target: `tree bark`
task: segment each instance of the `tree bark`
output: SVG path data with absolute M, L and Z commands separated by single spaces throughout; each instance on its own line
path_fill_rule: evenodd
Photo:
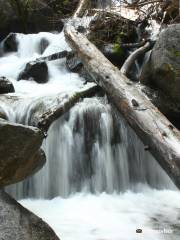
M 138 58 L 146 52 L 150 50 L 152 45 L 149 41 L 143 46 L 142 46 L 134 51 L 126 60 L 121 68 L 121 73 L 127 76 L 128 73 L 132 66 Z
M 73 18 L 82 17 L 83 17 L 84 14 L 86 10 L 87 10 L 90 3 L 90 0 L 80 0 L 77 8 L 73 16 Z
M 36 60 L 32 61 L 32 62 L 47 61 L 52 61 L 63 58 L 68 57 L 66 56 L 70 53 L 69 52 L 65 50 L 65 51 L 58 52 L 44 57 L 37 58 Z
M 38 127 L 39 128 L 44 132 L 47 132 L 52 123 L 68 111 L 81 99 L 86 97 L 90 97 L 96 94 L 100 89 L 97 85 L 95 85 L 83 90 L 79 91 L 74 94 L 70 96 L 67 96 L 65 100 L 63 100 L 61 99 L 59 104 L 58 104 L 53 107 L 52 106 L 45 110 L 45 112 L 41 114 L 41 116 L 37 119 L 33 119 L 32 122 L 34 121 L 33 125 Z
M 67 25 L 65 29 L 65 35 L 73 50 L 77 51 L 79 56 L 87 70 L 97 84 L 102 87 L 115 105 L 142 141 L 159 163 L 180 190 L 180 133 L 167 119 L 145 96 L 140 89 L 135 87 L 132 82 L 107 60 L 101 52 L 83 35 L 79 33 L 71 26 Z

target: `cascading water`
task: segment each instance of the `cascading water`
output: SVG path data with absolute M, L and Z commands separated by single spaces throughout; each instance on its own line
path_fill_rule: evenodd
M 77 239 L 93 240 L 97 239 L 128 240 L 145 239 L 149 240 L 172 239 L 178 239 L 180 216 L 178 211 L 180 199 L 180 195 L 169 178 L 150 154 L 144 150 L 144 146 L 132 130 L 127 125 L 123 119 L 109 103 L 106 97 L 87 98 L 77 104 L 66 114 L 55 122 L 48 131 L 48 136 L 42 145 L 47 157 L 47 162 L 44 168 L 34 176 L 23 182 L 7 188 L 8 192 L 19 199 L 24 199 L 19 202 L 46 220 L 54 229 L 61 238 L 67 240 Z M 60 49 L 69 49 L 62 34 L 41 33 L 34 35 L 18 35 L 18 52 L 9 54 L 0 58 L 0 74 L 10 78 L 14 84 L 18 99 L 10 104 L 6 103 L 2 106 L 5 110 L 11 121 L 21 122 L 26 124 L 30 122 L 33 107 L 37 105 L 40 98 L 46 103 L 46 96 L 53 97 L 57 93 L 75 92 L 84 87 L 84 81 L 76 74 L 69 73 L 66 69 L 64 60 L 59 60 L 48 64 L 49 76 L 49 82 L 43 85 L 30 81 L 16 81 L 18 75 L 24 64 L 40 55 L 38 48 L 41 39 L 45 37 L 51 43 L 42 56 L 53 53 Z M 144 230 L 142 234 L 135 233 L 137 228 Z
M 71 194 L 78 192 L 86 192 L 99 193 L 104 192 L 111 193 L 124 191 L 128 189 L 134 189 L 137 183 L 147 183 L 152 186 L 159 188 L 172 187 L 173 185 L 166 175 L 149 153 L 143 150 L 143 145 L 133 132 L 127 126 L 123 120 L 111 107 L 104 98 L 88 98 L 79 103 L 67 114 L 53 124 L 48 133 L 48 136 L 44 143 L 43 147 L 47 155 L 48 162 L 42 171 L 29 180 L 16 185 L 13 189 L 15 196 L 21 199 L 25 197 L 46 198 L 52 198 L 58 196 L 66 197 Z

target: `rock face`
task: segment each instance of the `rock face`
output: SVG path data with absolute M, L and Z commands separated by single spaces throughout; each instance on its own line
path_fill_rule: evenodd
M 0 219 L 0 239 L 5 240 L 55 240 L 59 240 L 54 231 L 41 219 L 23 207 L 2 190 L 0 190 L 0 212 L 1 210 Z
M 3 48 L 4 52 L 16 52 L 18 49 L 18 44 L 16 38 L 16 33 L 10 33 L 3 41 Z
M 141 86 L 141 90 L 145 93 L 152 103 L 170 120 L 168 121 L 172 122 L 176 127 L 176 128 L 180 129 L 180 113 L 179 104 L 173 101 L 172 100 L 168 95 L 163 93 L 161 90 L 153 89 L 147 86 Z
M 19 124 L 13 124 L 6 121 L 7 120 L 0 119 L 0 187 L 15 183 L 21 181 L 30 176 L 40 169 L 45 163 L 45 157 L 44 152 L 40 149 L 44 136 L 42 132 L 38 129 L 33 127 L 24 126 Z
M 4 77 L 0 77 L 0 94 L 3 94 L 15 92 L 14 86 L 13 85 L 8 79 Z
M 142 72 L 140 79 L 142 83 L 149 84 L 153 86 L 157 87 L 174 100 L 180 103 L 180 47 L 179 43 L 180 35 L 180 24 L 171 25 L 161 33 L 158 40 L 155 45 L 153 49 L 150 57 L 148 61 L 145 65 Z
M 38 83 L 46 83 L 48 80 L 48 68 L 47 63 L 43 61 L 38 61 L 40 62 L 32 61 L 34 62 L 27 63 L 24 70 L 21 72 L 18 78 L 18 80 L 32 80 L 32 79 Z

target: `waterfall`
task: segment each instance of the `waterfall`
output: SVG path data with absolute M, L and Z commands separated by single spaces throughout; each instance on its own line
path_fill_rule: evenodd
M 28 197 L 41 198 L 52 198 L 58 196 L 67 197 L 72 194 L 79 192 L 85 192 L 98 193 L 105 192 L 109 193 L 118 192 L 122 192 L 129 189 L 135 190 L 139 183 L 144 184 L 148 184 L 153 187 L 158 188 L 172 188 L 173 184 L 166 174 L 148 152 L 144 150 L 144 146 L 132 130 L 127 125 L 123 119 L 109 103 L 106 98 L 95 97 L 91 99 L 87 98 L 80 102 L 68 113 L 55 122 L 49 130 L 47 139 L 43 142 L 43 148 L 47 157 L 47 161 L 46 165 L 38 174 L 27 180 L 14 186 L 9 188 L 10 193 L 20 199 Z M 26 113 L 27 117 L 30 114 Z
M 144 145 L 113 105 L 109 101 L 106 96 L 96 96 L 92 98 L 86 98 L 80 101 L 68 112 L 53 123 L 42 146 L 46 154 L 47 161 L 44 167 L 33 176 L 20 183 L 7 187 L 6 191 L 16 198 L 26 207 L 47 221 L 53 228 L 62 240 L 71 240 L 75 238 L 81 240 L 109 239 L 120 240 L 139 240 L 139 235 L 136 234 L 136 229 L 142 226 L 143 230 L 142 238 L 150 240 L 161 240 L 162 236 L 157 232 L 152 230 L 157 226 L 161 228 L 165 226 L 169 229 L 178 229 L 180 216 L 178 212 L 180 196 L 171 180 L 150 153 L 144 149 Z M 28 61 L 34 60 L 40 56 L 45 56 L 60 50 L 69 50 L 69 47 L 65 41 L 63 33 L 58 34 L 47 33 L 25 35 L 17 33 L 18 47 L 18 52 L 3 55 L 0 59 L 0 74 L 10 79 L 14 84 L 16 93 L 8 95 L 0 100 L 0 104 L 10 121 L 28 125 L 32 123 L 32 117 L 40 112 L 41 103 L 50 106 L 56 94 L 64 94 L 75 93 L 86 86 L 83 79 L 75 73 L 70 73 L 65 66 L 65 59 L 58 60 L 48 64 L 49 80 L 47 84 L 38 84 L 33 81 L 22 80 L 18 82 L 17 77 Z M 50 42 L 43 54 L 39 53 L 39 44 L 44 37 Z M 170 234 L 166 239 L 177 239 L 178 233 Z

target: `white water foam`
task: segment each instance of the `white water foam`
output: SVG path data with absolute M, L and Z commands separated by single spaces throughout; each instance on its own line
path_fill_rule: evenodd
M 79 89 L 84 87 L 84 79 L 80 78 L 77 73 L 71 73 L 66 69 L 65 64 L 65 59 L 48 62 L 49 81 L 45 84 L 38 84 L 33 81 L 24 80 L 18 81 L 17 80 L 19 74 L 24 68 L 27 63 L 41 57 L 47 56 L 51 54 L 65 50 L 70 50 L 70 49 L 65 40 L 63 32 L 59 34 L 47 33 L 42 33 L 36 34 L 30 34 L 26 35 L 22 34 L 17 34 L 18 48 L 18 52 L 9 53 L 0 58 L 0 75 L 6 77 L 11 80 L 15 88 L 16 95 L 20 95 L 24 97 L 35 97 L 51 95 L 58 93 L 64 92 L 75 91 Z M 46 49 L 43 54 L 39 54 L 40 43 L 42 39 L 48 40 L 50 44 Z
M 61 240 L 70 240 L 74 239 L 83 240 L 153 240 L 178 240 L 180 232 L 180 213 L 179 209 L 180 205 L 180 195 L 178 192 L 165 190 L 159 191 L 141 186 L 142 191 L 139 193 L 135 193 L 128 191 L 123 194 L 112 194 L 110 195 L 106 194 L 94 195 L 78 194 L 65 199 L 59 197 L 52 200 L 24 200 L 20 201 L 21 204 L 29 209 L 45 220 L 55 231 Z M 136 229 L 142 229 L 143 233 L 136 233 Z

